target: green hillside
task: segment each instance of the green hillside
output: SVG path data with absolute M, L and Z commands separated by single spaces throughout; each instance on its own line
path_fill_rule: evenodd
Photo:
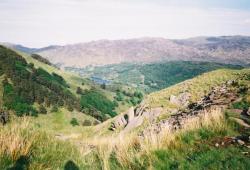
M 3 89 L 3 105 L 9 109 L 14 110 L 17 115 L 21 116 L 24 114 L 31 115 L 35 115 L 39 112 L 45 113 L 47 112 L 45 106 L 49 107 L 52 105 L 60 106 L 64 106 L 70 110 L 77 109 L 79 110 L 79 103 L 74 95 L 69 91 L 69 86 L 63 78 L 59 75 L 55 73 L 50 74 L 45 70 L 41 68 L 36 69 L 33 64 L 28 64 L 25 59 L 16 53 L 0 45 L 0 56 L 1 58 L 0 63 L 2 75 L 4 75 L 4 80 L 2 81 Z M 36 103 L 40 104 L 39 105 L 38 109 L 33 106 Z
M 236 117 L 235 109 L 242 110 L 246 107 L 250 107 L 250 95 L 249 91 L 250 77 L 250 69 L 238 70 L 223 69 L 203 74 L 199 76 L 155 93 L 150 94 L 145 100 L 152 108 L 157 107 L 163 107 L 166 111 L 174 106 L 170 105 L 168 99 L 170 94 L 178 95 L 184 91 L 191 93 L 193 103 L 205 95 L 214 87 L 218 87 L 230 80 L 237 80 L 237 84 L 230 86 L 230 89 L 235 92 L 237 97 L 236 101 L 231 103 L 225 111 L 217 108 L 205 111 L 208 116 L 200 117 L 199 122 L 195 121 L 188 122 L 184 129 L 174 132 L 167 131 L 158 135 L 153 133 L 148 136 L 138 136 L 137 132 L 153 125 L 144 124 L 143 126 L 128 133 L 119 134 L 108 130 L 111 121 L 107 121 L 96 126 L 70 128 L 69 123 L 64 121 L 70 114 L 63 110 L 51 116 L 49 120 L 43 115 L 36 118 L 22 118 L 16 119 L 0 129 L 0 169 L 12 168 L 41 169 L 64 169 L 69 167 L 79 169 L 188 169 L 204 169 L 205 166 L 209 169 L 231 169 L 235 167 L 241 170 L 247 169 L 250 165 L 249 162 L 249 148 L 245 147 L 250 144 L 243 138 L 250 133 L 249 129 L 233 120 L 232 116 Z M 238 137 L 245 142 L 244 145 L 240 144 Z M 231 141 L 235 138 L 235 142 Z
M 180 61 L 170 61 L 172 62 L 167 62 L 147 64 L 129 64 L 129 63 L 109 65 L 105 66 L 93 67 L 88 67 L 80 69 L 76 68 L 71 68 L 69 67 L 65 69 L 77 73 L 85 77 L 93 77 L 93 76 L 101 78 L 104 80 L 108 80 L 114 83 L 126 84 L 126 85 L 139 88 L 139 89 L 148 93 L 151 92 L 160 90 L 183 81 L 194 77 L 203 73 L 224 68 L 228 68 L 239 69 L 243 67 L 238 66 L 223 64 L 208 62 L 202 62 Z
M 66 108 L 70 111 L 82 112 L 96 118 L 101 121 L 107 120 L 117 114 L 126 110 L 131 106 L 136 104 L 141 101 L 142 97 L 138 98 L 134 89 L 121 85 L 113 86 L 96 84 L 86 79 L 81 78 L 75 74 L 64 71 L 57 68 L 52 65 L 48 65 L 48 61 L 40 56 L 24 54 L 26 53 L 16 52 L 1 46 L 1 77 L 4 83 L 1 87 L 2 94 L 5 94 L 3 99 L 4 103 L 3 106 L 15 111 L 17 115 L 22 116 L 23 114 L 36 115 L 40 112 L 46 113 L 50 113 L 51 110 L 59 108 Z M 118 91 L 121 91 L 122 98 L 117 98 Z

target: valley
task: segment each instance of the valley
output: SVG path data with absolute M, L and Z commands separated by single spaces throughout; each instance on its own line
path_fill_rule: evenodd
M 12 168 L 37 169 L 64 169 L 69 165 L 78 169 L 201 169 L 209 164 L 209 169 L 239 167 L 246 170 L 249 165 L 249 124 L 250 120 L 249 113 L 250 102 L 249 97 L 250 70 L 246 65 L 222 63 L 207 61 L 168 61 L 144 63 L 124 63 L 101 66 L 89 66 L 81 68 L 73 67 L 67 67 L 61 68 L 51 61 L 40 56 L 0 46 L 0 71 L 1 75 L 0 98 L 0 122 L 5 121 L 0 130 L 0 169 Z M 217 160 L 223 160 L 223 164 Z
M 250 170 L 250 0 L 94 0 L 0 0 L 0 170 Z

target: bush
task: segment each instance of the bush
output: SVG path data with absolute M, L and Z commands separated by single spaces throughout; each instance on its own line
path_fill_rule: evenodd
M 81 96 L 80 102 L 82 110 L 88 110 L 85 108 L 88 108 L 89 113 L 96 113 L 101 112 L 101 115 L 98 114 L 95 118 L 102 119 L 104 116 L 104 114 L 107 114 L 111 116 L 112 117 L 113 117 L 117 114 L 114 112 L 115 106 L 116 105 L 100 92 L 94 89 L 91 90 L 87 91 L 86 92 L 85 94 Z M 98 117 L 101 116 L 102 118 Z
M 79 124 L 76 118 L 72 118 L 70 122 L 71 125 L 74 126 L 79 126 Z
M 47 112 L 46 108 L 42 105 L 40 105 L 39 108 L 39 113 L 43 114 L 47 114 Z
M 93 123 L 89 120 L 84 120 L 82 124 L 84 126 L 91 126 L 92 124 Z
M 51 110 L 51 112 L 58 112 L 58 107 L 55 105 L 54 105 Z
M 118 101 L 123 101 L 124 100 L 124 96 L 121 92 L 117 92 L 116 95 L 115 99 Z

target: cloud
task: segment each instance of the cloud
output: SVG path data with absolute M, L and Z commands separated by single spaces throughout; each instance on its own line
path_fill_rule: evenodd
M 245 19 L 244 22 L 246 24 L 250 24 L 250 19 Z

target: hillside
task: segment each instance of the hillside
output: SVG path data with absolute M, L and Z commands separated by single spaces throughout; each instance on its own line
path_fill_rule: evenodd
M 1 129 L 0 147 L 6 152 L 0 152 L 0 168 L 4 169 L 7 167 L 25 167 L 29 169 L 61 169 L 68 167 L 82 169 L 173 169 L 200 169 L 207 167 L 210 169 L 232 169 L 234 166 L 241 170 L 249 168 L 249 129 L 248 125 L 249 121 L 249 112 L 244 111 L 250 107 L 249 93 L 250 69 L 236 70 L 224 69 L 206 73 L 163 90 L 150 94 L 142 103 L 132 110 L 135 114 L 129 114 L 131 110 L 115 117 L 111 120 L 95 126 L 72 129 L 62 134 L 56 134 L 57 128 L 65 123 L 58 121 L 53 133 L 42 124 L 38 125 L 41 120 L 31 119 L 17 119 Z M 113 130 L 109 130 L 112 123 L 120 119 L 124 114 L 128 114 L 127 124 L 119 124 Z M 183 93 L 188 93 L 192 96 L 186 100 L 170 101 L 171 95 L 176 96 L 178 100 Z M 132 126 L 131 122 L 136 123 L 139 119 L 143 120 L 141 125 L 137 126 Z M 19 143 L 22 147 L 13 144 L 13 139 Z M 188 105 L 184 104 L 188 101 Z M 12 149 L 14 145 L 14 152 Z
M 222 64 L 210 62 L 180 61 L 171 61 L 169 62 L 165 62 L 145 64 L 140 64 L 126 63 L 110 65 L 93 67 L 89 66 L 84 68 L 78 68 L 66 67 L 65 70 L 72 72 L 77 73 L 84 77 L 92 79 L 97 78 L 110 84 L 114 84 L 118 83 L 120 84 L 124 84 L 128 86 L 137 88 L 147 93 L 160 90 L 183 81 L 194 77 L 206 72 L 210 71 L 224 68 L 239 69 L 244 67 L 234 65 Z
M 95 84 L 87 79 L 83 79 L 76 75 L 59 69 L 51 65 L 49 61 L 38 55 L 29 55 L 25 53 L 21 53 L 19 54 L 11 50 L 1 46 L 1 79 L 4 79 L 3 92 L 4 98 L 0 100 L 4 101 L 3 106 L 15 111 L 19 115 L 27 114 L 36 115 L 42 108 L 44 113 L 50 113 L 52 109 L 56 110 L 59 108 L 66 108 L 70 111 L 82 112 L 95 118 L 101 121 L 106 120 L 114 116 L 118 113 L 127 109 L 131 106 L 136 104 L 142 99 L 133 95 L 138 93 L 132 88 L 127 89 L 121 85 L 114 87 Z M 121 89 L 125 92 L 130 91 L 129 96 L 127 92 L 124 97 L 124 101 L 117 100 L 117 90 Z M 20 100 L 17 95 L 21 96 Z M 11 89 L 11 93 L 7 91 Z
M 202 37 L 180 40 L 175 40 L 160 38 L 145 38 L 122 40 L 103 40 L 83 43 L 61 46 L 51 46 L 40 49 L 30 49 L 31 53 L 37 53 L 46 58 L 54 64 L 64 67 L 84 67 L 90 65 L 99 65 L 116 64 L 126 62 L 132 63 L 136 62 L 141 63 L 141 62 L 145 63 L 161 61 L 170 61 L 174 60 L 191 61 L 204 61 L 225 63 L 247 65 L 250 61 L 249 55 L 250 47 L 250 38 L 242 36 L 224 36 L 220 37 Z M 15 45 L 8 45 L 14 48 L 20 47 Z M 23 48 L 25 52 L 29 51 L 27 48 Z M 22 47 L 17 49 L 22 50 Z
M 4 76 L 4 80 L 2 81 L 3 89 L 3 106 L 7 107 L 7 109 L 13 109 L 18 116 L 22 116 L 24 114 L 37 115 L 37 110 L 33 107 L 34 103 L 39 103 L 39 112 L 45 113 L 47 112 L 44 106 L 50 107 L 51 105 L 64 106 L 70 110 L 76 109 L 80 109 L 78 106 L 79 104 L 75 96 L 68 90 L 69 86 L 65 80 L 62 77 L 55 73 L 50 74 L 45 70 L 41 68 L 36 69 L 33 64 L 28 64 L 25 59 L 13 51 L 12 51 L 2 46 L 0 48 L 1 55 L 0 53 L 1 61 L 0 60 L 1 68 L 1 76 Z

